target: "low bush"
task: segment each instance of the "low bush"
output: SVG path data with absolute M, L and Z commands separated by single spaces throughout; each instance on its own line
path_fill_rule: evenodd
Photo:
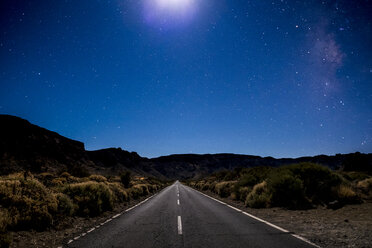
M 252 190 L 247 196 L 245 201 L 245 205 L 249 207 L 256 208 L 270 207 L 271 197 L 266 181 L 264 181 L 260 183 L 255 185 Z
M 292 208 L 302 208 L 308 205 L 308 203 L 305 197 L 303 181 L 297 176 L 289 170 L 285 168 L 280 168 L 275 171 L 275 173 L 271 173 L 267 180 L 268 188 L 271 195 L 271 205 L 274 206 Z
M 106 184 L 91 181 L 87 181 L 89 182 L 77 183 L 69 185 L 64 189 L 64 193 L 68 195 L 78 207 L 77 214 L 83 216 L 96 216 L 108 210 L 112 210 L 114 202 L 113 201 L 113 195 L 110 189 Z
M 59 177 L 61 178 L 55 178 L 51 180 L 50 185 L 51 186 L 63 186 L 67 181 L 67 179 L 63 177 Z
M 89 178 L 89 180 L 99 182 L 107 182 L 107 178 L 101 175 L 90 175 Z
M 218 195 L 222 197 L 226 197 L 230 196 L 233 191 L 233 186 L 235 182 L 236 181 L 228 181 L 224 182 L 221 182 L 216 184 L 214 190 Z
M 252 188 L 250 187 L 240 187 L 237 192 L 237 200 L 243 201 L 244 202 L 246 200 L 247 196 L 252 190 Z
M 129 200 L 129 196 L 127 191 L 124 189 L 123 188 L 120 183 L 115 182 L 113 183 L 108 183 L 108 185 L 113 194 L 115 203 L 116 202 L 124 202 Z
M 67 216 L 72 216 L 76 210 L 77 208 L 77 207 L 73 202 L 70 197 L 65 194 L 61 193 L 57 193 L 56 196 L 56 197 L 58 201 L 58 212 L 60 215 Z
M 289 170 L 297 177 L 302 180 L 303 184 L 304 194 L 310 199 L 313 204 L 323 204 L 337 199 L 333 193 L 332 188 L 336 187 L 342 183 L 342 178 L 327 167 L 312 163 L 300 163 L 282 167 Z
M 336 191 L 337 199 L 343 204 L 349 204 L 358 203 L 360 202 L 360 198 L 350 186 L 344 185 L 343 184 L 336 187 Z
M 358 182 L 356 186 L 359 189 L 363 191 L 363 193 L 367 193 L 365 194 L 371 193 L 372 189 L 372 177 L 368 178 Z
M 140 196 L 144 196 L 149 194 L 150 193 L 148 187 L 148 185 L 144 184 L 138 184 L 133 186 L 134 189 L 138 189 L 139 195 Z
M 0 205 L 8 210 L 12 222 L 8 223 L 9 227 L 17 230 L 34 229 L 40 231 L 50 227 L 53 221 L 53 214 L 57 212 L 58 201 L 51 191 L 48 189 L 36 179 L 29 179 L 23 180 L 0 180 Z

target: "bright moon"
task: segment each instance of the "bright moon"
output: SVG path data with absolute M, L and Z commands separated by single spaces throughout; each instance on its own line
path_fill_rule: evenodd
M 145 20 L 149 25 L 157 27 L 161 27 L 161 29 L 169 29 L 181 27 L 190 23 L 191 23 L 197 11 L 198 7 L 198 0 L 143 0 L 144 6 L 144 16 Z
M 194 0 L 156 0 L 156 2 L 159 8 L 163 9 L 176 10 L 184 10 L 190 7 L 192 4 Z

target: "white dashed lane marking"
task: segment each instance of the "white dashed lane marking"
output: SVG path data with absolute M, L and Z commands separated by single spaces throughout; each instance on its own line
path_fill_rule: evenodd
M 182 235 L 182 225 L 181 216 L 178 216 L 177 220 L 178 218 L 178 234 L 181 235 Z

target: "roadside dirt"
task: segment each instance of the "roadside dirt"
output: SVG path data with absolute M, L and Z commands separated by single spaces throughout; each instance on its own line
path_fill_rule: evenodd
M 137 200 L 133 200 L 129 203 L 124 203 L 120 205 L 116 206 L 114 210 L 105 212 L 100 216 L 92 218 L 73 217 L 67 218 L 57 224 L 55 228 L 45 231 L 41 232 L 31 231 L 25 231 L 11 232 L 13 239 L 13 241 L 10 247 L 12 248 L 21 247 L 36 247 L 40 248 L 49 247 L 64 247 L 70 239 L 72 239 L 82 233 L 85 232 L 110 218 L 115 215 L 133 206 L 147 198 L 152 195 L 148 195 Z
M 222 198 L 211 192 L 202 192 L 240 209 L 288 230 L 305 238 L 321 247 L 337 248 L 342 247 L 358 247 L 363 248 L 372 247 L 372 202 L 363 203 L 359 205 L 348 205 L 336 210 L 329 209 L 322 207 L 316 209 L 304 210 L 289 210 L 280 208 L 258 209 L 249 208 L 245 207 L 243 203 L 226 198 Z

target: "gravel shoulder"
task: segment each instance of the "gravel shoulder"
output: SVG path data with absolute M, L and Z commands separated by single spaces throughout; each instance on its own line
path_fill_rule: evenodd
M 257 209 L 249 208 L 245 207 L 243 203 L 226 198 L 222 198 L 215 194 L 209 191 L 202 192 L 242 210 L 290 231 L 301 236 L 322 247 L 372 247 L 372 202 L 368 202 L 357 205 L 348 205 L 336 210 L 328 209 L 324 207 L 320 207 L 316 209 L 304 210 L 290 210 L 279 208 Z

